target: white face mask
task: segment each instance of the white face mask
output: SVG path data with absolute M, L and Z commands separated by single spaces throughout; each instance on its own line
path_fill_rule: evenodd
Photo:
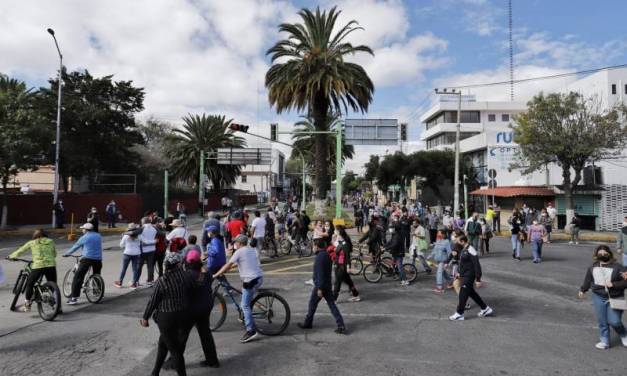
M 627 222 L 623 222 L 622 227 L 627 227 Z

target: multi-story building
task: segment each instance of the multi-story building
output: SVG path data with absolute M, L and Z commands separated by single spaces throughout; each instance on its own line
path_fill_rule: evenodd
M 519 148 L 514 141 L 511 126 L 514 115 L 526 110 L 525 102 L 477 102 L 474 96 L 464 95 L 461 104 L 461 133 L 460 152 L 471 161 L 474 171 L 473 181 L 467 182 L 470 186 L 485 188 L 474 192 L 474 203 L 479 209 L 496 199 L 502 207 L 521 206 L 523 202 L 530 206 L 541 207 L 550 202 L 556 205 L 563 226 L 565 219 L 565 209 L 563 191 L 559 188 L 562 182 L 561 167 L 550 163 L 544 170 L 524 175 L 521 169 L 511 168 Z M 614 160 L 604 160 L 587 167 L 575 200 L 575 209 L 585 220 L 587 227 L 604 230 L 616 230 L 627 212 L 627 152 L 623 151 L 622 156 Z M 600 71 L 574 82 L 558 91 L 563 92 L 579 91 L 585 98 L 595 97 L 602 106 L 609 108 L 621 102 L 627 104 L 627 68 Z M 420 118 L 427 128 L 422 136 L 428 150 L 440 150 L 446 148 L 454 148 L 457 119 L 458 96 L 443 96 Z M 487 189 L 491 179 L 496 188 Z M 490 170 L 496 174 L 493 179 L 487 175 Z
M 272 149 L 272 159 L 270 165 L 243 165 L 241 174 L 237 179 L 234 185 L 237 189 L 251 193 L 256 193 L 264 199 L 276 195 L 283 190 L 285 178 L 285 155 L 280 151 L 276 149 Z

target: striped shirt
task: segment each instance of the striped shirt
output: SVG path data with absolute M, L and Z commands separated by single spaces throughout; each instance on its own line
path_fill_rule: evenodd
M 189 304 L 189 294 L 194 282 L 191 275 L 182 270 L 182 268 L 178 267 L 173 270 L 168 272 L 158 279 L 154 286 L 154 290 L 146 308 L 143 317 L 146 321 L 150 318 L 154 311 L 163 312 L 180 312 L 186 310 Z

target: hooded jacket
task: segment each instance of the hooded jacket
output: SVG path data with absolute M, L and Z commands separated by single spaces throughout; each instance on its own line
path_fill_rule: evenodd
M 32 261 L 33 259 L 32 269 L 38 269 L 56 266 L 56 252 L 54 240 L 44 237 L 32 240 L 26 243 L 8 257 L 11 258 L 17 258 L 22 254 L 30 250 L 32 254 Z

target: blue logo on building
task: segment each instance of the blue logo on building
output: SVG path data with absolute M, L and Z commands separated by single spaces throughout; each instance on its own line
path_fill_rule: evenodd
M 508 144 L 513 142 L 513 132 L 498 132 L 496 136 L 496 140 L 497 144 L 502 142 L 503 143 Z

